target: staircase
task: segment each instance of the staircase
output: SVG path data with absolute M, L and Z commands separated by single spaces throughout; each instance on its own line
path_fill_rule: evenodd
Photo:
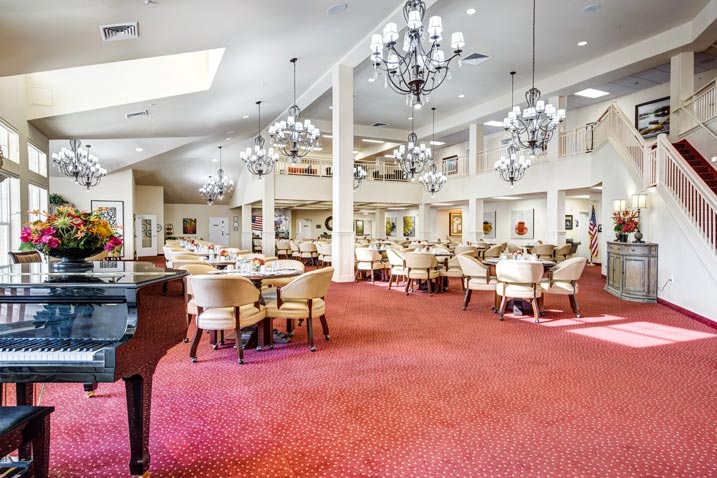
M 685 139 L 673 144 L 679 153 L 702 180 L 716 195 L 717 193 L 717 172 L 699 152 Z

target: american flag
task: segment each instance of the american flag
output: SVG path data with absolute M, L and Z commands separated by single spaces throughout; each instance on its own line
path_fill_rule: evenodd
M 596 218 L 595 209 L 594 205 L 592 205 L 592 210 L 590 219 L 589 223 L 588 232 L 590 240 L 590 249 L 591 253 L 590 262 L 592 262 L 593 258 L 598 258 L 598 234 Z
M 261 232 L 263 231 L 263 219 L 261 215 L 254 216 L 253 214 L 252 219 L 252 231 L 256 231 Z

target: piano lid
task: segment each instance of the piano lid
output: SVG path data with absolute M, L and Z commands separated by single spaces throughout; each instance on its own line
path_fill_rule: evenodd
M 93 269 L 87 272 L 70 274 L 55 272 L 46 263 L 31 263 L 0 266 L 0 287 L 16 287 L 26 285 L 46 285 L 51 284 L 55 287 L 98 285 L 104 287 L 140 287 L 154 283 L 175 279 L 189 274 L 185 271 L 160 268 L 149 262 L 129 261 L 95 261 Z

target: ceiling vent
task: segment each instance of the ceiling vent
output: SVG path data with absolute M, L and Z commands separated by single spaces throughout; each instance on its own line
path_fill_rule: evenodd
M 127 113 L 126 116 L 127 119 L 131 119 L 144 116 L 148 116 L 149 115 L 149 111 L 148 110 L 144 110 L 144 111 L 135 112 L 131 113 Z
M 104 42 L 125 40 L 138 38 L 139 34 L 138 26 L 138 22 L 128 22 L 124 23 L 103 25 L 99 27 L 102 39 Z
M 370 126 L 380 128 L 385 127 L 390 125 L 387 123 L 380 122 L 375 122 Z
M 490 55 L 485 55 L 477 53 L 473 53 L 463 58 L 460 63 L 474 66 L 478 65 L 492 58 Z

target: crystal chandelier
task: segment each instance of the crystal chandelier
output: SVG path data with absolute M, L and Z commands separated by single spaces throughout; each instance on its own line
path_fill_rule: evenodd
M 509 182 L 511 186 L 522 178 L 531 164 L 531 158 L 526 159 L 523 154 L 519 154 L 520 150 L 512 142 L 507 150 L 507 154 L 501 156 L 494 166 L 500 177 L 504 181 Z
M 411 132 L 408 137 L 408 142 L 407 147 L 402 144 L 398 149 L 394 150 L 392 156 L 399 164 L 402 170 L 410 180 L 414 180 L 416 175 L 422 173 L 427 164 L 432 162 L 432 155 L 431 148 L 422 143 L 419 146 L 417 136 L 414 131 L 414 121 L 412 115 L 412 125 Z
M 265 141 L 261 134 L 261 101 L 257 101 L 258 111 L 258 133 L 254 141 L 254 148 L 247 148 L 245 152 L 240 153 L 240 157 L 250 173 L 256 176 L 260 179 L 264 176 L 270 174 L 273 169 L 275 162 L 279 156 L 272 147 L 267 151 L 264 147 Z
M 74 179 L 74 182 L 84 187 L 88 190 L 93 187 L 98 185 L 107 172 L 99 163 L 99 159 L 90 152 L 91 145 L 87 145 L 85 149 L 81 147 L 81 141 L 77 140 L 70 140 L 70 149 L 63 147 L 59 153 L 52 153 L 53 162 L 61 173 Z
M 422 184 L 426 192 L 431 193 L 431 197 L 434 197 L 435 193 L 439 192 L 447 181 L 447 178 L 442 171 L 438 171 L 434 159 L 431 163 L 427 172 L 419 178 L 420 183 Z M 432 143 L 435 143 L 435 106 L 432 110 L 433 117 L 432 122 L 433 126 Z
M 216 178 L 210 175 L 203 185 L 199 190 L 200 196 L 206 201 L 208 205 L 212 205 L 215 201 L 223 199 L 225 195 L 232 192 L 234 185 L 233 181 L 226 176 L 222 168 L 222 146 L 219 146 L 219 167 Z
M 300 119 L 301 110 L 296 103 L 296 66 L 297 58 L 293 58 L 289 61 L 293 64 L 293 103 L 288 112 L 287 120 L 283 120 L 275 123 L 269 130 L 270 137 L 276 150 L 293 162 L 298 162 L 299 159 L 309 154 L 315 147 L 320 136 L 319 130 L 307 119 L 302 123 Z
M 504 120 L 504 128 L 511 133 L 515 145 L 530 152 L 531 157 L 535 157 L 539 153 L 547 149 L 547 145 L 552 138 L 559 125 L 565 118 L 566 114 L 564 109 L 556 109 L 553 105 L 545 103 L 541 98 L 541 91 L 535 87 L 535 42 L 536 20 L 536 2 L 533 0 L 532 47 L 532 85 L 525 95 L 527 106 L 523 111 L 521 117 L 521 108 L 514 104 L 512 110 Z M 514 78 L 515 72 L 511 72 L 511 78 L 512 90 L 514 87 Z
M 353 188 L 355 189 L 359 188 L 367 176 L 367 172 L 363 167 L 359 165 L 355 165 L 353 169 Z
M 397 23 L 386 23 L 382 34 L 372 34 L 370 59 L 374 66 L 374 76 L 378 76 L 378 69 L 385 71 L 385 87 L 389 86 L 398 93 L 406 95 L 406 103 L 417 108 L 429 100 L 430 93 L 439 88 L 446 78 L 450 79 L 449 64 L 454 58 L 459 57 L 465 44 L 462 32 L 454 32 L 451 37 L 451 47 L 454 53 L 447 60 L 440 44 L 443 30 L 441 17 L 437 16 L 430 17 L 426 35 L 423 22 L 426 11 L 426 6 L 423 0 L 407 0 L 402 11 L 406 24 L 402 47 L 403 55 L 396 48 L 399 36 Z M 427 35 L 429 42 L 427 48 L 423 43 Z M 384 47 L 387 53 L 384 57 Z

